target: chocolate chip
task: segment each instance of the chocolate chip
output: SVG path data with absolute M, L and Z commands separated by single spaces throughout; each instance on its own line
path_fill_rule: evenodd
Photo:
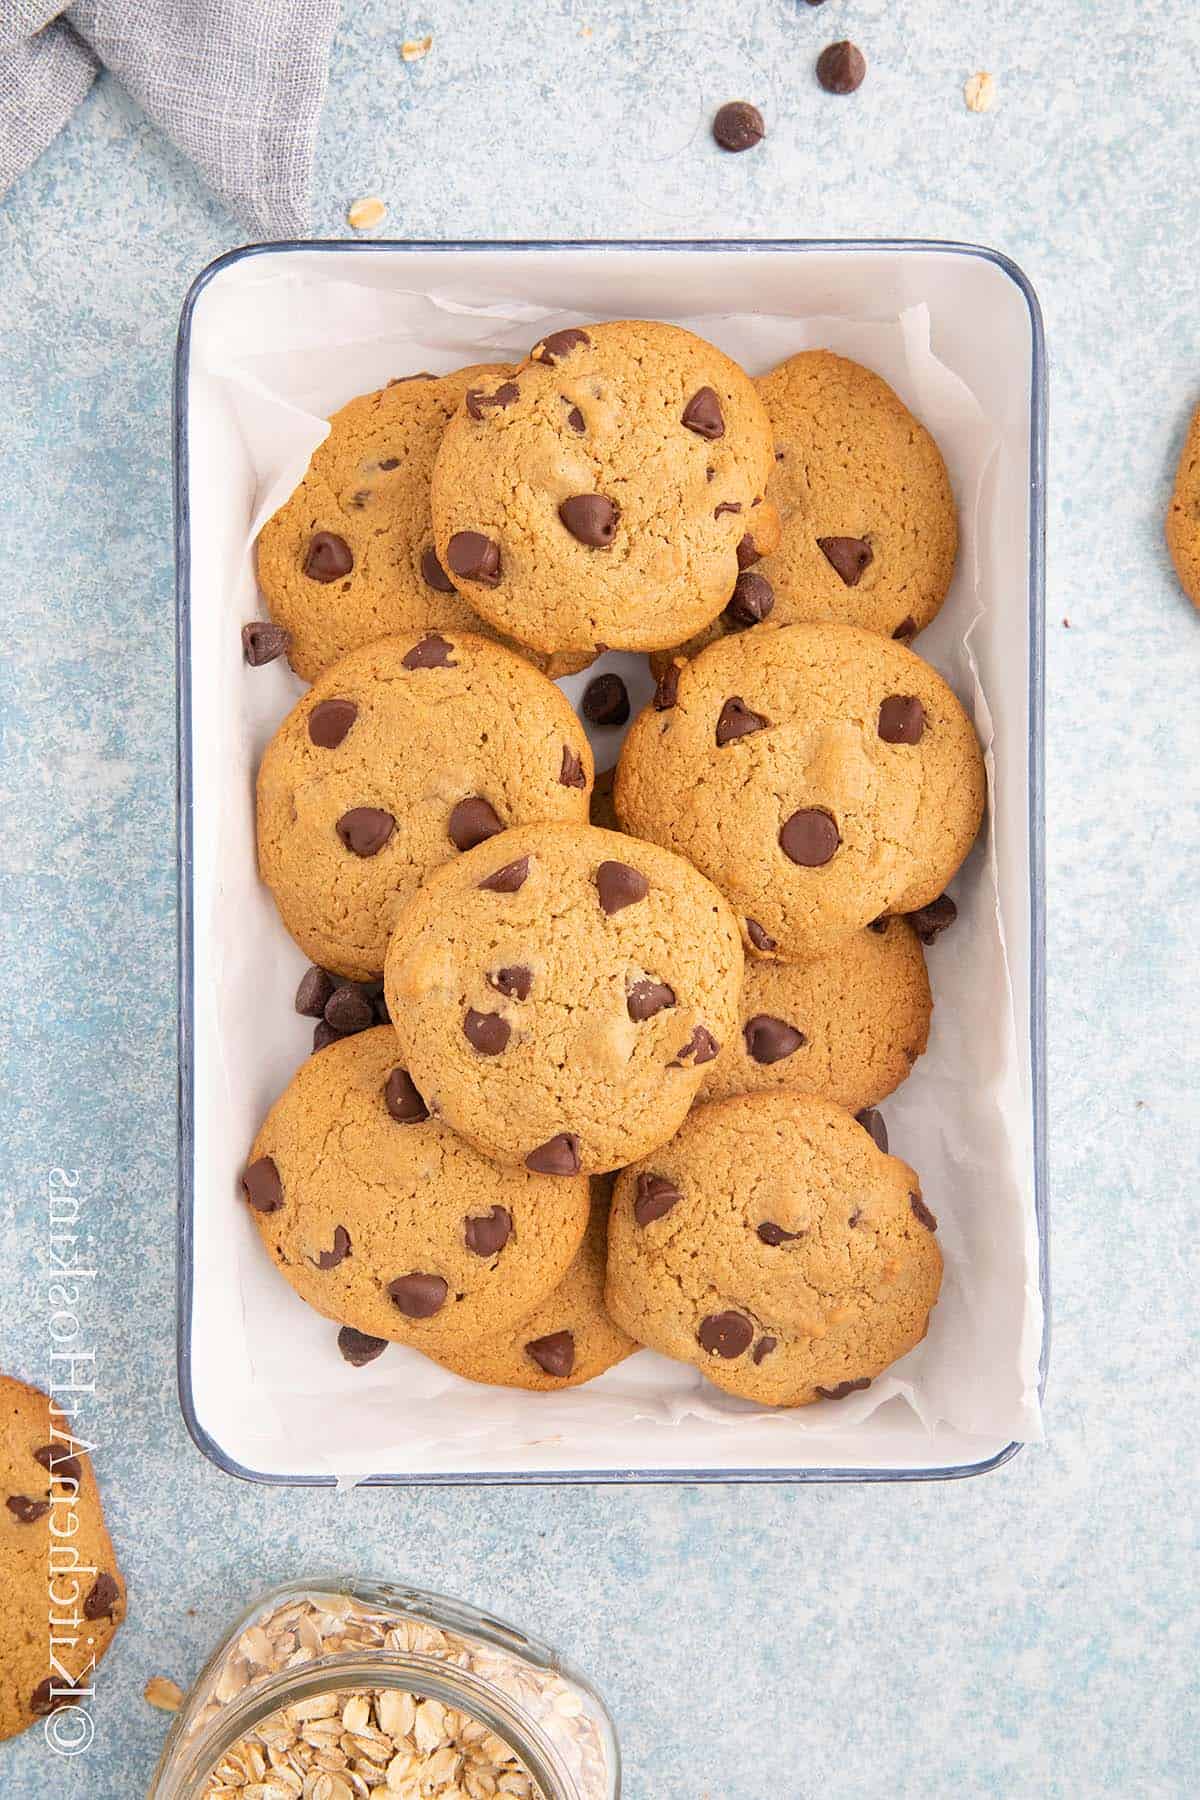
M 744 570 L 737 578 L 732 595 L 725 609 L 725 616 L 729 622 L 740 627 L 749 627 L 766 619 L 773 610 L 775 599 L 773 587 L 764 577 L 756 573 Z
M 385 385 L 389 388 L 395 385 L 399 385 L 416 380 L 432 380 L 437 378 L 434 374 L 428 371 L 419 371 L 400 377 L 390 378 Z
M 907 914 L 907 919 L 920 940 L 925 945 L 932 944 L 938 935 L 952 925 L 958 916 L 955 902 L 947 895 L 943 894 L 925 906 Z
M 349 1326 L 343 1326 L 337 1334 L 337 1346 L 344 1360 L 355 1367 L 362 1367 L 376 1359 L 387 1348 L 388 1340 L 371 1336 Z
M 479 796 L 469 796 L 455 805 L 448 819 L 448 835 L 455 847 L 461 851 L 467 850 L 504 830 L 502 822 L 489 802 Z
M 561 503 L 558 510 L 561 521 L 574 538 L 588 547 L 609 548 L 615 536 L 620 516 L 620 508 L 606 496 L 597 494 L 571 496 Z
M 53 1479 L 60 1480 L 69 1479 L 77 1484 L 81 1483 L 82 1475 L 80 1461 L 63 1446 L 52 1443 L 41 1447 L 34 1451 L 34 1458 L 41 1466 L 51 1473 Z
M 407 1124 L 421 1122 L 429 1117 L 429 1111 L 408 1073 L 403 1067 L 397 1066 L 391 1070 L 384 1085 L 384 1099 L 387 1112 L 395 1122 Z
M 682 1067 L 685 1060 L 690 1058 L 695 1068 L 715 1059 L 719 1055 L 720 1047 L 717 1041 L 705 1027 L 698 1025 L 694 1030 L 690 1039 L 676 1054 L 676 1059 L 670 1063 L 669 1067 Z
M 875 1108 L 867 1107 L 856 1113 L 856 1120 L 869 1134 L 878 1148 L 885 1154 L 888 1150 L 888 1134 L 886 1124 L 882 1116 Z
M 264 1214 L 276 1212 L 283 1207 L 284 1199 L 281 1179 L 276 1164 L 270 1156 L 262 1156 L 247 1167 L 242 1176 L 242 1185 L 245 1197 L 253 1209 Z
M 764 1335 L 755 1346 L 752 1355 L 752 1361 L 758 1367 L 777 1347 L 778 1340 L 773 1336 Z
M 555 1378 L 564 1379 L 572 1375 L 575 1359 L 575 1343 L 573 1334 L 569 1331 L 559 1331 L 531 1341 L 525 1347 L 527 1353 L 545 1373 Z
M 424 670 L 458 666 L 449 659 L 454 645 L 437 633 L 429 633 L 411 648 L 402 659 L 402 666 L 407 670 Z
M 785 854 L 799 867 L 822 867 L 831 860 L 840 843 L 840 835 L 836 822 L 826 810 L 814 808 L 804 808 L 796 811 L 786 820 L 779 834 L 779 842 Z
M 878 935 L 883 935 L 887 932 L 890 922 L 888 916 L 881 916 L 869 922 L 866 929 Z
M 816 62 L 816 72 L 819 83 L 827 92 L 838 95 L 846 95 L 856 91 L 865 77 L 866 63 L 863 54 L 853 43 L 844 40 L 829 45 L 822 51 Z
M 241 627 L 241 641 L 244 660 L 251 667 L 263 666 L 286 654 L 290 646 L 290 634 L 279 625 L 266 621 L 252 621 Z
M 334 978 L 321 968 L 314 966 L 308 969 L 302 978 L 296 991 L 294 1005 L 295 1011 L 303 1016 L 318 1018 L 323 1016 L 325 1006 L 336 985 Z
M 120 1600 L 120 1589 L 115 1579 L 107 1573 L 100 1573 L 85 1598 L 82 1609 L 84 1618 L 91 1622 L 111 1618 Z
M 722 747 L 745 736 L 754 734 L 768 727 L 769 720 L 747 707 L 740 696 L 730 696 L 724 702 L 716 726 L 715 739 L 717 747 Z
M 752 1060 L 763 1066 L 769 1066 L 790 1056 L 807 1042 L 805 1035 L 785 1020 L 761 1013 L 749 1019 L 743 1029 L 747 1051 Z
M 347 984 L 336 986 L 326 1004 L 323 1015 L 327 1024 L 342 1036 L 352 1035 L 367 1029 L 375 1023 L 375 1010 L 373 1000 L 358 987 Z
M 828 561 L 846 586 L 856 586 L 862 575 L 873 559 L 871 548 L 864 540 L 850 537 L 834 537 L 818 538 L 817 544 Z
M 642 1173 L 637 1178 L 633 1210 L 635 1222 L 643 1228 L 665 1216 L 683 1198 L 679 1188 L 669 1179 L 664 1176 Z
M 501 1015 L 493 1013 L 487 1014 L 469 1008 L 464 1017 L 462 1029 L 465 1036 L 474 1049 L 482 1055 L 492 1056 L 504 1052 L 511 1035 L 511 1027 Z
M 740 514 L 742 510 L 741 503 L 720 502 L 714 510 L 714 518 L 718 518 L 726 514 Z
M 491 395 L 480 389 L 468 389 L 465 398 L 466 411 L 473 420 L 482 420 L 489 409 L 504 410 L 518 399 L 520 390 L 516 383 L 510 381 L 500 385 Z
M 498 585 L 501 577 L 501 556 L 499 544 L 483 534 L 473 531 L 459 531 L 450 538 L 447 548 L 447 559 L 450 573 L 464 579 L 476 581 L 483 585 L 493 587 Z
M 590 345 L 591 340 L 586 332 L 578 328 L 564 328 L 549 335 L 537 344 L 531 354 L 531 359 L 551 366 L 580 345 Z
M 506 997 L 521 1000 L 527 999 L 532 988 L 533 974 L 529 966 L 515 965 L 499 969 L 486 977 L 489 986 Z
M 571 405 L 567 415 L 567 422 L 571 429 L 578 434 L 584 434 L 586 427 L 585 418 L 580 408 L 576 405 Z
M 704 386 L 697 390 L 688 402 L 682 415 L 683 426 L 706 440 L 716 440 L 724 435 L 725 425 L 718 395 L 710 386 Z
M 371 807 L 351 808 L 339 818 L 335 827 L 338 837 L 347 849 L 361 858 L 368 858 L 380 853 L 391 837 L 395 828 L 395 820 L 391 812 Z
M 21 1524 L 32 1524 L 50 1512 L 50 1501 L 46 1499 L 37 1499 L 23 1495 L 12 1495 L 7 1498 L 6 1504 L 8 1509 Z
M 657 682 L 653 703 L 655 710 L 660 711 L 672 709 L 676 705 L 682 665 L 673 661 L 662 673 Z
M 315 1260 L 318 1268 L 323 1271 L 331 1270 L 341 1264 L 351 1252 L 351 1240 L 345 1227 L 339 1224 L 334 1227 L 332 1249 L 319 1252 Z
M 923 734 L 925 719 L 924 709 L 920 700 L 914 696 L 890 695 L 881 704 L 878 719 L 878 735 L 883 741 L 893 744 L 916 744 Z
M 697 1332 L 699 1343 L 707 1352 L 728 1360 L 738 1357 L 748 1349 L 754 1337 L 754 1327 L 749 1319 L 736 1311 L 729 1310 L 703 1318 Z
M 925 1203 L 921 1195 L 917 1193 L 910 1193 L 909 1198 L 911 1210 L 921 1225 L 931 1232 L 937 1232 L 939 1222 Z
M 649 891 L 649 882 L 639 871 L 621 862 L 605 861 L 600 863 L 595 876 L 601 909 L 608 916 L 645 899 Z
M 534 1149 L 525 1157 L 525 1166 L 532 1172 L 558 1176 L 572 1176 L 578 1174 L 580 1169 L 579 1139 L 574 1133 L 560 1133 Z
M 558 783 L 565 787 L 582 789 L 586 787 L 587 781 L 581 757 L 568 746 L 564 744 L 558 778 Z
M 452 593 L 456 591 L 453 582 L 447 574 L 440 562 L 433 546 L 427 546 L 421 553 L 419 565 L 422 577 L 426 584 L 436 591 L 443 593 Z
M 754 919 L 747 917 L 746 922 L 747 934 L 752 945 L 761 952 L 767 953 L 773 952 L 778 948 L 777 941 Z
M 674 991 L 668 984 L 645 979 L 634 983 L 627 991 L 627 1009 L 630 1019 L 636 1022 L 643 1022 L 674 1006 L 677 1000 Z
M 892 639 L 907 645 L 917 633 L 917 626 L 915 620 L 910 616 L 906 616 L 895 629 L 892 634 Z
M 527 856 L 504 866 L 491 875 L 478 883 L 479 889 L 504 894 L 510 894 L 519 890 L 524 884 L 528 876 L 530 858 Z
M 794 1233 L 788 1231 L 773 1221 L 761 1222 L 756 1229 L 756 1234 L 762 1243 L 770 1247 L 778 1247 L 786 1242 L 796 1241 L 805 1234 L 801 1232 Z
M 401 459 L 397 457 L 391 457 L 379 461 L 378 466 L 379 470 L 387 472 L 393 471 L 399 467 Z
M 317 748 L 332 749 L 338 747 L 343 741 L 356 720 L 358 709 L 353 701 L 337 698 L 331 698 L 317 704 L 308 715 L 308 733 L 310 740 Z
M 614 727 L 624 724 L 630 716 L 630 703 L 627 688 L 619 674 L 604 673 L 589 681 L 582 699 L 583 717 L 597 726 Z
M 763 553 L 758 548 L 752 533 L 745 533 L 736 547 L 736 556 L 739 569 L 744 571 L 761 559 Z
M 414 1272 L 394 1279 L 387 1286 L 387 1292 L 393 1303 L 404 1316 L 414 1319 L 424 1319 L 434 1316 L 444 1304 L 448 1293 L 448 1283 L 441 1277 L 433 1274 Z
M 310 579 L 327 584 L 346 576 L 352 571 L 354 564 L 353 556 L 348 545 L 340 535 L 327 532 L 318 532 L 310 539 L 303 565 L 303 573 Z
M 30 1699 L 30 1709 L 37 1716 L 46 1716 L 72 1703 L 85 1690 L 62 1685 L 52 1677 L 47 1677 L 34 1689 Z
M 333 1043 L 341 1041 L 342 1035 L 322 1019 L 317 1024 L 314 1029 L 312 1047 L 313 1053 L 319 1052 Z
M 507 1243 L 512 1231 L 512 1216 L 503 1206 L 495 1205 L 487 1215 L 466 1217 L 464 1224 L 466 1246 L 471 1252 L 481 1257 L 491 1257 L 499 1253 Z
M 871 1384 L 870 1378 L 859 1378 L 841 1382 L 830 1388 L 817 1386 L 816 1392 L 825 1398 L 832 1400 L 841 1400 L 853 1392 L 867 1390 Z
M 719 147 L 728 152 L 737 153 L 750 149 L 759 143 L 765 134 L 765 125 L 761 112 L 749 102 L 738 101 L 724 104 L 715 115 L 712 126 L 712 134 Z

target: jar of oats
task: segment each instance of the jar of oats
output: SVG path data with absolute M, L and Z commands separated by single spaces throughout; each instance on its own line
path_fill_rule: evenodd
M 618 1749 L 610 1717 L 595 1691 L 547 1648 L 504 1623 L 444 1597 L 377 1581 L 335 1577 L 276 1588 L 240 1619 L 205 1667 L 174 1721 L 151 1787 L 149 1800 L 424 1800 L 613 1800 L 620 1794 Z

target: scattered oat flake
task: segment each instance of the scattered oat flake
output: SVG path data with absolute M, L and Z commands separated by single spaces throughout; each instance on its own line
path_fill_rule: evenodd
M 409 39 L 404 41 L 401 46 L 401 56 L 405 62 L 413 62 L 422 58 L 430 51 L 432 44 L 432 34 L 427 34 L 419 39 Z
M 369 230 L 380 224 L 387 215 L 387 206 L 379 196 L 366 196 L 351 204 L 346 215 L 349 224 L 356 230 Z
M 177 1712 L 182 1705 L 183 1695 L 181 1688 L 171 1679 L 157 1675 L 151 1677 L 146 1683 L 143 1691 L 145 1700 L 157 1709 L 167 1712 Z
M 988 71 L 979 71 L 969 77 L 964 86 L 964 96 L 966 105 L 971 112 L 981 113 L 990 110 L 996 98 L 996 84 L 993 76 Z

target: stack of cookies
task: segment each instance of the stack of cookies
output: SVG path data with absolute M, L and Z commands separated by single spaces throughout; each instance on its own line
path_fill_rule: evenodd
M 793 1407 L 858 1391 L 922 1338 L 942 1280 L 935 1221 L 914 1171 L 889 1154 L 875 1104 L 899 1085 L 926 1046 L 932 1003 L 922 948 L 955 914 L 944 891 L 976 838 L 986 789 L 976 733 L 949 687 L 908 645 L 944 601 L 957 552 L 954 504 L 938 447 L 878 376 L 824 351 L 796 355 L 756 383 L 711 344 L 668 324 L 628 321 L 557 330 L 519 363 L 395 381 L 338 412 L 299 489 L 260 534 L 257 569 L 276 639 L 310 687 L 267 746 L 258 781 L 258 863 L 286 927 L 311 960 L 296 1006 L 317 1019 L 313 1053 L 268 1115 L 247 1162 L 242 1187 L 267 1251 L 298 1294 L 339 1325 L 342 1354 L 357 1364 L 402 1341 L 471 1380 L 538 1390 L 587 1382 L 643 1344 L 696 1367 L 723 1389 L 757 1402 Z M 658 683 L 601 792 L 587 733 L 551 674 L 579 669 L 608 649 L 648 652 Z M 587 717 L 618 725 L 629 711 L 623 682 L 611 672 L 584 697 Z

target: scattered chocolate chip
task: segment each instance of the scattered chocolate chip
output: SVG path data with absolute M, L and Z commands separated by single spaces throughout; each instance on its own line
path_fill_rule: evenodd
M 504 1052 L 511 1035 L 511 1027 L 501 1015 L 493 1013 L 487 1014 L 469 1008 L 464 1017 L 462 1029 L 465 1036 L 474 1049 L 482 1055 L 492 1056 Z
M 740 696 L 730 696 L 724 702 L 716 725 L 715 738 L 717 747 L 722 747 L 745 736 L 754 734 L 768 727 L 769 720 L 747 707 Z
M 779 834 L 779 842 L 786 855 L 798 866 L 817 867 L 827 864 L 836 852 L 841 840 L 836 822 L 826 810 L 814 808 L 804 808 L 796 811 L 786 820 Z
M 268 621 L 252 621 L 241 627 L 241 641 L 244 660 L 251 667 L 263 666 L 286 654 L 290 646 L 290 634 L 279 625 Z
M 568 497 L 558 508 L 560 520 L 573 537 L 587 547 L 609 548 L 615 536 L 620 516 L 620 508 L 606 496 L 598 494 L 587 494 Z
M 557 1379 L 564 1379 L 572 1375 L 575 1359 L 575 1343 L 573 1334 L 569 1331 L 559 1331 L 531 1341 L 525 1345 L 526 1352 L 545 1373 Z
M 336 986 L 334 978 L 321 968 L 314 966 L 308 969 L 300 982 L 296 991 L 294 1006 L 296 1012 L 301 1015 L 316 1018 L 323 1017 L 325 1005 Z
M 571 405 L 563 395 L 564 404 L 569 404 L 569 410 L 567 414 L 567 422 L 570 428 L 578 434 L 584 434 L 586 427 L 585 417 L 578 405 Z
M 604 673 L 590 680 L 585 690 L 582 701 L 583 717 L 597 726 L 614 727 L 624 724 L 630 716 L 630 702 L 627 688 L 619 674 Z
M 869 922 L 866 928 L 877 935 L 883 935 L 887 932 L 890 922 L 888 916 L 881 916 Z
M 355 702 L 339 698 L 331 698 L 317 704 L 308 715 L 308 735 L 314 746 L 326 749 L 336 748 L 342 743 L 356 719 L 358 710 Z
M 861 51 L 851 42 L 844 40 L 829 45 L 822 51 L 816 62 L 816 73 L 819 83 L 827 92 L 837 95 L 847 95 L 857 90 L 865 77 L 866 61 Z
M 939 1222 L 925 1203 L 921 1195 L 917 1193 L 910 1193 L 909 1198 L 911 1210 L 921 1225 L 931 1232 L 937 1232 Z
M 773 1336 L 764 1335 L 755 1346 L 752 1355 L 752 1361 L 758 1367 L 777 1347 L 778 1340 Z
M 682 423 L 687 429 L 708 440 L 716 440 L 724 435 L 725 425 L 718 395 L 711 387 L 705 386 L 698 389 L 688 402 L 682 415 Z
M 743 1029 L 747 1051 L 752 1060 L 763 1066 L 769 1066 L 790 1056 L 807 1042 L 805 1035 L 785 1020 L 761 1013 L 749 1019 Z
M 662 673 L 657 682 L 653 703 L 655 711 L 671 710 L 677 703 L 678 690 L 681 671 L 681 665 L 673 661 Z
M 424 1319 L 434 1316 L 444 1304 L 448 1293 L 448 1284 L 442 1277 L 432 1274 L 415 1272 L 393 1279 L 387 1286 L 387 1292 L 393 1303 L 404 1316 L 414 1319 Z
M 635 1221 L 642 1228 L 663 1217 L 681 1200 L 682 1195 L 676 1184 L 664 1176 L 642 1173 L 637 1178 L 633 1210 Z
M 718 518 L 726 514 L 740 514 L 742 510 L 741 503 L 720 502 L 714 510 L 714 518 Z
M 387 1347 L 388 1340 L 371 1336 L 349 1326 L 343 1326 L 337 1334 L 337 1346 L 344 1360 L 355 1367 L 362 1367 L 376 1359 Z
M 581 757 L 568 746 L 564 744 L 558 778 L 558 783 L 564 787 L 584 789 L 588 784 Z
M 489 409 L 504 410 L 518 399 L 520 391 L 517 383 L 509 381 L 501 384 L 491 395 L 480 389 L 468 389 L 465 398 L 466 411 L 473 420 L 482 420 Z
M 402 665 L 407 671 L 424 670 L 458 666 L 450 660 L 453 645 L 438 633 L 429 633 L 415 644 L 402 658 Z
M 580 1169 L 579 1139 L 574 1133 L 560 1133 L 534 1149 L 525 1157 L 525 1166 L 532 1172 L 558 1176 L 572 1176 L 578 1174 Z
M 276 1164 L 270 1156 L 262 1156 L 247 1167 L 242 1176 L 242 1185 L 245 1197 L 252 1208 L 258 1212 L 268 1214 L 280 1210 L 284 1203 L 282 1184 Z
M 457 850 L 465 851 L 501 832 L 505 827 L 489 802 L 479 796 L 470 796 L 457 803 L 451 812 L 448 822 L 448 835 Z
M 773 610 L 775 599 L 773 587 L 763 576 L 747 570 L 739 574 L 731 597 L 725 608 L 725 616 L 729 622 L 740 627 L 750 627 L 765 620 Z
M 493 974 L 488 974 L 486 978 L 489 986 L 506 997 L 521 1000 L 527 999 L 532 988 L 533 974 L 529 967 L 521 965 L 514 965 L 499 969 Z
M 777 941 L 754 919 L 747 917 L 746 922 L 747 934 L 752 945 L 761 952 L 768 953 L 773 952 L 778 948 Z
M 319 1052 L 333 1043 L 341 1041 L 343 1035 L 322 1019 L 317 1024 L 314 1029 L 312 1047 L 313 1053 Z
M 552 333 L 537 344 L 531 354 L 531 359 L 551 366 L 580 345 L 590 345 L 591 339 L 583 329 L 568 327 Z
M 676 1054 L 676 1058 L 667 1066 L 672 1067 L 682 1067 L 685 1060 L 690 1058 L 695 1068 L 715 1059 L 719 1055 L 720 1047 L 717 1041 L 705 1027 L 698 1025 L 694 1030 L 690 1039 Z
M 888 1150 L 888 1134 L 886 1124 L 882 1116 L 875 1108 L 867 1107 L 856 1113 L 856 1120 L 869 1134 L 878 1148 L 885 1154 Z
M 41 1447 L 34 1451 L 34 1458 L 41 1466 L 51 1473 L 53 1479 L 60 1480 L 68 1479 L 78 1484 L 82 1481 L 81 1465 L 77 1457 L 72 1454 L 63 1446 L 52 1443 Z
M 752 533 L 747 533 L 739 540 L 736 550 L 737 563 L 740 570 L 747 569 L 760 560 L 763 553 L 758 548 Z
M 352 1035 L 367 1029 L 375 1023 L 375 1011 L 373 999 L 356 986 L 345 984 L 336 987 L 325 1005 L 324 1018 L 327 1024 L 342 1036 Z
M 427 546 L 422 552 L 420 558 L 420 570 L 423 579 L 428 586 L 441 593 L 455 593 L 454 584 L 442 566 L 433 546 Z
M 498 586 L 501 576 L 501 556 L 499 544 L 483 534 L 473 531 L 460 531 L 451 536 L 447 548 L 447 559 L 450 573 L 463 579 L 476 581 L 485 586 Z
M 816 1392 L 826 1399 L 833 1400 L 841 1400 L 853 1392 L 867 1390 L 871 1384 L 870 1378 L 859 1378 L 841 1382 L 830 1388 L 817 1386 Z
M 673 1007 L 677 1001 L 674 990 L 667 984 L 648 979 L 634 982 L 627 992 L 627 1009 L 630 1019 L 636 1022 L 644 1022 L 662 1011 Z
M 337 820 L 335 828 L 339 839 L 348 850 L 361 858 L 368 858 L 380 853 L 391 837 L 395 828 L 395 819 L 391 813 L 381 809 L 369 807 L 361 807 L 348 810 Z
M 906 644 L 910 643 L 917 633 L 916 621 L 910 616 L 906 616 L 895 629 L 892 634 L 893 640 Z
M 738 101 L 724 104 L 715 115 L 712 126 L 712 134 L 719 147 L 728 152 L 737 153 L 750 149 L 759 143 L 765 134 L 765 125 L 761 112 L 749 102 Z
M 889 695 L 881 704 L 878 719 L 878 736 L 886 743 L 911 745 L 920 741 L 924 729 L 925 715 L 921 701 L 916 696 Z
M 600 863 L 595 877 L 601 909 L 608 916 L 645 899 L 649 891 L 649 882 L 639 871 L 621 862 L 605 861 Z
M 310 539 L 303 565 L 303 573 L 310 579 L 327 584 L 348 575 L 353 570 L 354 560 L 349 547 L 342 537 L 334 533 L 318 532 Z
M 429 1111 L 408 1073 L 403 1067 L 397 1066 L 391 1070 L 384 1085 L 384 1099 L 387 1112 L 395 1122 L 407 1124 L 421 1122 L 429 1117 Z
M 37 1499 L 24 1495 L 12 1495 L 7 1498 L 6 1504 L 8 1509 L 21 1524 L 32 1524 L 50 1512 L 50 1501 L 46 1499 Z
M 873 560 L 871 548 L 865 541 L 857 538 L 836 536 L 816 539 L 818 546 L 844 584 L 851 587 L 856 586 L 865 570 Z
M 754 1327 L 749 1319 L 736 1311 L 729 1310 L 703 1318 L 696 1334 L 703 1349 L 726 1360 L 738 1357 L 748 1349 L 754 1337 Z
M 907 919 L 920 940 L 925 945 L 932 944 L 936 937 L 954 923 L 957 917 L 956 903 L 947 895 L 943 894 L 925 906 L 907 914 Z
M 778 1247 L 786 1242 L 796 1241 L 805 1234 L 801 1232 L 789 1232 L 775 1222 L 769 1220 L 760 1223 L 756 1229 L 756 1234 L 762 1243 L 770 1247 Z
M 112 1617 L 120 1599 L 120 1589 L 115 1579 L 109 1573 L 100 1573 L 85 1598 L 82 1609 L 84 1618 L 92 1622 Z
M 379 460 L 378 466 L 379 470 L 386 472 L 391 472 L 400 467 L 400 458 L 394 457 Z
M 491 875 L 478 883 L 479 889 L 504 894 L 514 893 L 522 887 L 528 876 L 530 858 L 527 856 L 504 866 Z
M 46 1716 L 72 1703 L 84 1690 L 61 1685 L 52 1677 L 47 1677 L 34 1689 L 30 1699 L 30 1709 L 37 1716 Z
M 488 1214 L 481 1216 L 469 1216 L 464 1220 L 465 1239 L 467 1247 L 471 1252 L 481 1257 L 491 1257 L 499 1253 L 505 1246 L 511 1234 L 513 1222 L 510 1214 L 504 1207 L 497 1205 L 491 1208 Z

